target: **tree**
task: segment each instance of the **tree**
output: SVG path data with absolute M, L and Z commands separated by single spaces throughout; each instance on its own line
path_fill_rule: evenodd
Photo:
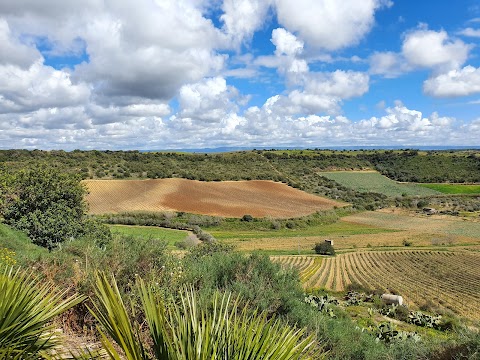
M 314 248 L 315 252 L 318 254 L 325 255 L 329 255 L 333 256 L 335 255 L 335 251 L 333 245 L 327 242 L 322 242 L 324 243 L 317 243 Z
M 5 222 L 15 228 L 25 232 L 35 244 L 51 249 L 61 242 L 67 239 L 81 236 L 83 232 L 83 224 L 87 208 L 84 198 L 87 189 L 80 183 L 80 178 L 74 175 L 64 173 L 51 168 L 38 168 L 28 170 L 23 170 L 13 175 L 8 181 L 9 186 L 5 187 L 8 193 L 3 205 L 3 215 Z

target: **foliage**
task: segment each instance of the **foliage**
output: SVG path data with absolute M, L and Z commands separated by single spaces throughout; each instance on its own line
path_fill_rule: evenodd
M 317 311 L 323 312 L 329 315 L 330 317 L 335 318 L 336 316 L 334 312 L 332 307 L 328 305 L 338 305 L 338 301 L 334 298 L 329 297 L 328 295 L 321 296 L 311 295 L 307 295 L 309 296 L 305 296 L 304 302 L 311 305 L 313 307 L 317 309 L 319 310 Z
M 442 182 L 460 183 L 469 182 L 480 182 L 480 158 L 472 154 L 466 156 L 460 152 L 458 155 L 454 152 L 429 152 L 425 155 L 421 154 L 417 151 L 405 151 L 401 152 L 385 151 L 361 155 L 362 158 L 369 161 L 374 164 L 376 169 L 388 177 L 395 180 L 405 182 L 437 183 Z
M 253 254 L 249 256 L 233 251 L 219 251 L 201 257 L 197 256 L 193 247 L 193 256 L 185 256 L 185 284 L 193 284 L 199 293 L 201 301 L 206 302 L 217 289 L 223 292 L 231 292 L 241 297 L 245 304 L 263 311 L 267 311 L 269 315 L 287 315 L 295 305 L 302 301 L 302 291 L 296 274 L 291 271 L 284 270 L 277 264 L 272 263 L 267 255 Z
M 37 359 L 51 356 L 53 350 L 59 350 L 60 338 L 54 331 L 54 326 L 50 324 L 53 318 L 82 301 L 82 297 L 75 295 L 65 297 L 66 293 L 57 291 L 53 286 L 47 283 L 41 283 L 38 279 L 27 273 L 19 270 L 15 271 L 12 267 L 6 267 L 0 275 L 0 359 Z
M 304 358 L 303 353 L 312 343 L 312 337 L 302 338 L 305 330 L 296 330 L 272 319 L 268 320 L 265 314 L 256 313 L 250 314 L 245 310 L 239 310 L 239 300 L 231 301 L 230 295 L 215 293 L 210 310 L 199 306 L 193 289 L 183 289 L 180 298 L 180 304 L 171 304 L 166 308 L 164 304 L 156 298 L 155 294 L 149 286 L 140 280 L 138 287 L 145 317 L 151 338 L 151 349 L 140 337 L 140 324 L 131 321 L 114 280 L 112 286 L 105 275 L 100 275 L 97 279 L 97 296 L 100 303 L 91 311 L 106 331 L 102 333 L 102 343 L 111 359 L 119 359 L 120 356 L 107 333 L 123 351 L 127 359 L 150 359 L 149 354 L 154 354 L 156 359 L 295 359 Z
M 15 174 L 11 181 L 10 195 L 5 205 L 3 216 L 6 223 L 26 233 L 34 243 L 51 249 L 57 244 L 71 237 L 78 237 L 83 231 L 83 220 L 86 210 L 86 205 L 84 201 L 85 189 L 79 182 L 78 177 L 63 173 L 50 168 L 37 169 L 23 170 Z
M 398 183 L 376 172 L 363 172 L 341 171 L 334 172 L 322 172 L 321 175 L 337 182 L 342 185 L 360 192 L 370 192 L 383 194 L 389 197 L 406 196 L 422 196 L 439 194 L 437 191 L 422 187 L 415 184 L 406 184 Z
M 251 216 L 253 215 L 245 214 L 242 218 L 241 220 L 246 222 L 250 222 L 254 220 L 255 219 Z
M 198 260 L 203 258 L 207 256 L 211 256 L 215 254 L 226 254 L 230 253 L 233 249 L 231 245 L 220 243 L 203 243 L 191 248 L 189 254 L 186 256 L 190 259 Z
M 16 265 L 17 261 L 16 262 L 15 255 L 16 255 L 14 251 L 10 250 L 7 248 L 0 247 L 0 266 L 3 265 L 13 266 Z
M 324 241 L 326 242 L 317 243 L 314 248 L 314 249 L 317 254 L 325 255 L 329 255 L 333 256 L 335 255 L 335 251 L 333 246 L 331 243 Z
M 389 322 L 385 322 L 387 323 L 382 323 L 374 328 L 367 329 L 375 335 L 377 340 L 382 341 L 388 343 L 396 341 L 404 341 L 410 339 L 416 342 L 420 341 L 420 337 L 417 333 L 413 332 L 408 332 L 396 330 L 395 326 Z
M 344 298 L 345 302 L 346 305 L 349 306 L 353 305 L 357 305 L 364 302 L 373 302 L 374 300 L 374 295 L 371 294 L 367 295 L 366 293 L 362 292 L 361 293 L 356 291 L 352 290 L 348 291 Z
M 87 218 L 83 220 L 83 227 L 81 233 L 82 237 L 93 241 L 95 245 L 101 248 L 106 246 L 112 239 L 112 234 L 108 226 L 104 224 L 97 219 L 93 218 Z
M 101 221 L 108 224 L 114 224 L 161 227 L 179 230 L 186 230 L 191 231 L 196 235 L 198 239 L 204 242 L 216 242 L 215 238 L 210 234 L 201 228 L 199 225 L 206 226 L 218 225 L 222 221 L 217 217 L 180 213 L 134 212 L 125 212 L 118 214 L 108 214 L 96 217 Z

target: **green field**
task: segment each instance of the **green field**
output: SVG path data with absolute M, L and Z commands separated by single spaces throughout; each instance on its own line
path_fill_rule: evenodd
M 480 194 L 480 185 L 473 185 L 453 184 L 417 184 L 425 188 L 431 189 L 445 194 Z
M 179 230 L 168 229 L 156 227 L 140 226 L 118 225 L 109 225 L 113 235 L 114 234 L 118 234 L 128 236 L 135 238 L 147 238 L 158 239 L 166 242 L 168 248 L 175 248 L 175 243 L 183 240 L 187 237 L 188 233 L 187 231 Z
M 249 239 L 274 238 L 293 238 L 311 236 L 347 235 L 368 234 L 375 234 L 396 231 L 375 226 L 359 224 L 354 224 L 342 221 L 335 222 L 337 223 L 323 225 L 320 224 L 297 229 L 278 229 L 280 230 L 268 229 L 261 230 L 259 229 L 246 229 L 242 230 L 236 229 L 230 229 L 226 226 L 211 227 L 207 231 L 219 240 L 236 239 L 240 239 L 244 240 Z
M 383 194 L 390 197 L 395 197 L 404 195 L 409 196 L 420 196 L 437 195 L 441 192 L 415 184 L 408 184 L 398 183 L 376 172 L 346 171 L 336 171 L 334 172 L 321 172 L 318 174 L 332 180 L 333 180 L 342 185 L 360 192 L 373 192 Z

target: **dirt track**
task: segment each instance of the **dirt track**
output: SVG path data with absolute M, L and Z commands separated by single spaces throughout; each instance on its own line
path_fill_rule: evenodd
M 325 210 L 345 204 L 306 193 L 283 184 L 264 180 L 246 181 L 205 182 L 182 179 L 158 179 L 156 180 L 88 180 L 84 181 L 90 193 L 87 197 L 91 214 L 112 213 L 127 211 L 180 211 L 226 217 L 241 217 L 247 213 L 255 217 L 263 217 L 286 218 L 306 215 L 319 210 Z

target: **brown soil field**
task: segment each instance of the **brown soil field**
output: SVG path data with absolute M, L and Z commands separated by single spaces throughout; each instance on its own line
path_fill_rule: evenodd
M 260 180 L 245 181 L 204 182 L 182 179 L 157 179 L 153 180 L 84 180 L 89 192 L 86 198 L 92 214 L 113 213 L 128 211 L 177 211 L 225 217 L 241 217 L 247 213 L 255 217 L 264 217 L 285 218 L 303 216 L 321 210 L 327 210 L 337 206 L 344 206 L 345 204 L 303 192 L 281 183 Z

